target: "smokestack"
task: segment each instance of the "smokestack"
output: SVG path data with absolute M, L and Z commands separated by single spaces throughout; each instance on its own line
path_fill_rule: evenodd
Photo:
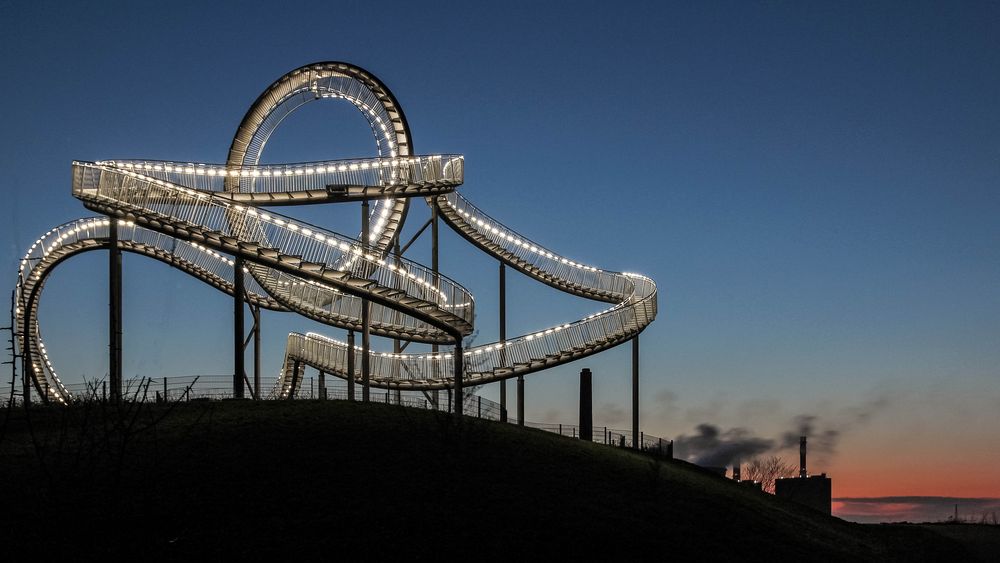
M 807 436 L 800 436 L 800 472 L 799 476 L 804 479 L 807 475 L 807 467 L 806 463 L 807 447 Z

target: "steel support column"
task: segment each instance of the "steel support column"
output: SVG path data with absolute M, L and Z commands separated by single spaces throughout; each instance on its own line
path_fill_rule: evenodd
M 454 408 L 455 415 L 463 415 L 463 396 L 464 355 L 461 337 L 456 339 L 454 353 L 454 387 L 455 391 Z
M 397 268 L 400 264 L 401 253 L 399 243 L 399 234 L 398 232 L 393 242 L 394 261 Z M 397 361 L 392 363 L 393 367 L 392 374 L 394 382 L 400 380 L 400 362 Z M 393 353 L 398 356 L 402 351 L 401 343 L 399 338 L 393 338 Z M 401 391 L 398 387 L 395 391 L 396 400 L 396 404 L 401 405 Z M 400 313 L 396 312 L 393 314 L 397 315 Z
M 319 370 L 318 383 L 318 395 L 319 399 L 324 400 L 327 398 L 327 393 L 325 377 L 325 373 L 323 370 Z
M 244 395 L 245 357 L 245 326 L 244 319 L 245 309 L 244 260 L 239 256 L 235 256 L 233 270 L 234 282 L 234 368 L 232 394 L 234 399 L 242 399 Z
M 362 381 L 362 400 L 367 403 L 370 399 L 370 313 L 369 309 L 370 305 L 368 299 L 362 299 L 362 355 L 361 359 Z M 362 250 L 363 254 L 368 254 L 370 242 L 369 209 L 369 201 L 366 199 L 362 201 Z
M 253 379 L 254 391 L 253 395 L 256 400 L 261 400 L 260 390 L 261 368 L 261 314 L 259 306 L 253 306 L 251 309 L 254 319 L 253 335 L 254 355 L 253 364 L 254 362 L 254 381 Z
M 439 288 L 439 231 L 438 218 L 439 212 L 436 200 L 434 200 L 431 209 L 431 237 L 432 241 L 431 254 L 431 264 L 434 288 Z M 439 369 L 439 362 L 435 362 L 432 369 L 433 377 L 436 379 L 440 378 Z M 437 356 L 439 352 L 439 346 L 436 344 L 432 344 L 432 354 Z
M 112 402 L 117 404 L 121 401 L 122 385 L 122 255 L 119 247 L 118 224 L 118 219 L 111 217 L 109 231 L 109 367 L 110 393 Z
M 520 427 L 524 425 L 524 380 L 523 376 L 518 376 L 517 381 L 517 423 Z
M 502 346 L 500 352 L 501 366 L 507 366 L 506 343 L 506 285 L 505 264 L 501 261 L 499 264 L 499 339 Z M 499 396 L 500 408 L 500 422 L 507 422 L 507 380 L 503 378 L 500 382 L 500 392 Z
M 639 443 L 640 438 L 639 423 L 639 337 L 637 334 L 632 340 L 632 435 L 633 448 L 638 449 L 642 446 Z
M 348 378 L 347 376 L 347 393 L 349 401 L 355 401 L 355 339 L 353 331 L 348 331 L 347 342 L 347 354 L 346 361 Z

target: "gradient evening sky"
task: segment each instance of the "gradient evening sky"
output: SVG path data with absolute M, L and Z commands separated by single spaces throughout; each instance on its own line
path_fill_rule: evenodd
M 0 62 L 2 73 L 0 263 L 13 287 L 17 259 L 46 229 L 89 213 L 70 194 L 71 159 L 142 158 L 223 163 L 235 127 L 254 98 L 279 75 L 308 62 L 343 59 L 369 69 L 393 90 L 407 114 L 417 153 L 456 152 L 466 154 L 465 195 L 491 215 L 571 258 L 605 268 L 646 273 L 660 284 L 660 317 L 642 336 L 642 427 L 655 436 L 693 435 L 701 422 L 775 439 L 796 429 L 796 416 L 814 415 L 816 432 L 838 431 L 838 440 L 812 457 L 811 470 L 831 473 L 836 497 L 907 496 L 1000 497 L 1000 192 L 1000 8 L 996 4 L 852 3 L 483 3 L 264 3 L 0 2 Z M 152 376 L 230 371 L 231 299 L 160 263 L 125 255 L 125 374 Z M 68 383 L 105 373 L 106 258 L 94 252 L 69 261 L 53 274 L 42 303 L 42 328 L 56 368 Z M 629 347 L 527 377 L 527 419 L 574 423 L 579 368 L 595 371 L 595 423 L 629 427 Z M 308 105 L 282 124 L 263 156 L 269 163 L 373 155 L 365 121 L 346 102 Z M 509 335 L 576 319 L 605 307 L 509 274 Z M 475 292 L 481 343 L 497 338 L 496 263 L 443 228 L 441 270 Z M 264 372 L 276 375 L 289 330 L 344 334 L 289 314 L 264 314 Z M 358 207 L 282 210 L 352 236 L 358 231 Z M 429 213 L 417 200 L 404 232 L 412 235 Z M 427 238 L 411 256 L 429 264 Z M 496 384 L 480 391 L 495 400 Z

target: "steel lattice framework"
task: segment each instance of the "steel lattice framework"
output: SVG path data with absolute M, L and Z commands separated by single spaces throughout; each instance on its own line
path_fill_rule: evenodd
M 364 365 L 368 384 L 385 389 L 451 389 L 521 376 L 603 351 L 637 336 L 657 315 L 657 291 L 654 282 L 646 276 L 603 270 L 571 260 L 518 233 L 481 211 L 456 191 L 465 178 L 462 155 L 415 155 L 404 112 L 390 91 L 370 73 L 347 63 L 326 62 L 303 66 L 279 78 L 257 98 L 238 127 L 225 164 L 126 160 L 73 163 L 72 194 L 101 216 L 75 220 L 56 227 L 40 237 L 21 260 L 15 298 L 17 343 L 34 388 L 47 401 L 65 402 L 72 397 L 48 359 L 36 316 L 45 279 L 59 263 L 78 254 L 98 249 L 136 253 L 162 261 L 213 286 L 263 309 L 294 312 L 333 327 L 408 341 L 455 345 L 454 351 L 411 354 L 373 351 L 313 333 L 288 335 L 284 363 L 270 396 L 294 397 L 306 365 L 348 380 L 363 380 L 355 366 Z M 468 290 L 439 272 L 400 257 L 397 239 L 413 197 L 421 197 L 443 221 L 471 243 L 502 263 L 558 290 L 612 305 L 586 318 L 464 350 L 460 340 L 473 331 L 474 299 Z M 343 99 L 356 106 L 371 126 L 378 153 L 373 158 L 272 165 L 258 165 L 265 144 L 284 118 L 306 103 L 326 99 Z M 271 211 L 270 207 L 358 201 L 373 203 L 359 238 L 341 235 Z

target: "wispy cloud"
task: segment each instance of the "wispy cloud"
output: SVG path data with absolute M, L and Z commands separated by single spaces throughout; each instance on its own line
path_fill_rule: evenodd
M 818 416 L 802 414 L 795 417 L 791 424 L 797 429 L 793 432 L 787 432 L 783 434 L 781 441 L 783 449 L 798 449 L 800 436 L 807 436 L 810 440 L 809 448 L 812 453 L 819 454 L 820 459 L 827 459 L 835 454 L 839 440 L 845 434 L 862 427 L 869 423 L 873 417 L 887 408 L 891 402 L 888 394 L 881 394 L 858 405 L 849 406 L 832 416 L 822 420 Z
M 953 517 L 956 503 L 958 506 L 959 518 L 964 520 L 979 521 L 984 515 L 1000 517 L 1000 498 L 981 497 L 892 496 L 887 497 L 842 497 L 833 499 L 833 514 L 846 520 L 866 523 L 907 521 L 912 522 L 927 522 L 942 521 Z
M 618 425 L 627 422 L 627 414 L 624 408 L 619 404 L 611 402 L 603 402 L 595 409 L 595 419 L 601 421 L 609 425 Z

